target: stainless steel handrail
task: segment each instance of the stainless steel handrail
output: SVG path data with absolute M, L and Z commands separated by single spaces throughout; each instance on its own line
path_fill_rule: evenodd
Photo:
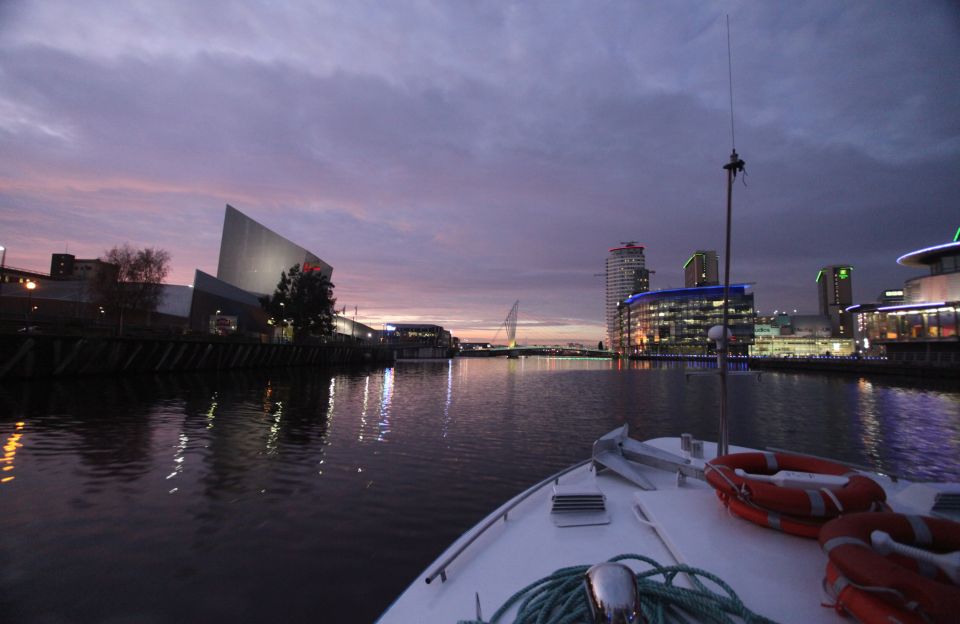
M 425 580 L 427 584 L 431 583 L 439 575 L 442 583 L 446 581 L 446 568 L 476 540 L 488 529 L 501 519 L 506 520 L 509 512 L 534 493 L 551 481 L 558 482 L 560 477 L 592 461 L 592 457 L 577 463 L 554 474 L 529 488 L 523 493 L 514 498 L 511 504 L 493 517 L 473 533 L 471 537 L 437 567 Z

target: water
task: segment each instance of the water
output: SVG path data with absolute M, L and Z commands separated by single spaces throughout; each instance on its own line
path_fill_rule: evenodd
M 9 384 L 0 389 L 0 434 L 10 469 L 0 472 L 0 613 L 4 622 L 363 622 L 372 621 L 450 542 L 499 504 L 530 484 L 589 454 L 593 439 L 626 421 L 637 438 L 687 433 L 715 438 L 718 391 L 714 378 L 685 379 L 681 368 L 592 361 L 528 358 L 399 363 L 391 369 L 339 372 L 299 369 Z M 937 385 L 814 375 L 764 374 L 761 383 L 747 377 L 731 378 L 733 444 L 785 447 L 858 462 L 916 478 L 960 479 L 960 394 L 952 383 Z

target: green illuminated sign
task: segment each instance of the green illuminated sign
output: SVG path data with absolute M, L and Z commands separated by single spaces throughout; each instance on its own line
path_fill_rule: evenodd
M 953 242 L 957 242 L 960 241 L 960 228 L 959 226 L 954 237 Z

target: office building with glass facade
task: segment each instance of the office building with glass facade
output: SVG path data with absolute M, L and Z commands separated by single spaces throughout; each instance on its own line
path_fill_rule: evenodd
M 723 310 L 723 286 L 707 286 L 703 287 L 663 290 L 636 294 L 624 300 L 618 308 L 618 324 L 620 352 L 626 355 L 684 354 L 689 356 L 716 353 L 716 343 L 708 338 L 708 332 L 711 327 L 722 324 Z M 754 295 L 749 284 L 738 284 L 729 286 L 728 325 L 733 335 L 729 350 L 733 354 L 746 355 L 753 340 L 753 331 L 755 320 Z

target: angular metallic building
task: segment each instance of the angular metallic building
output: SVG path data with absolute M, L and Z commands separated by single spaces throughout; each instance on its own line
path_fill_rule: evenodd
M 315 255 L 255 221 L 228 204 L 225 212 L 217 274 L 217 278 L 244 290 L 258 294 L 272 294 L 275 290 L 282 271 L 288 270 L 294 265 L 300 265 L 303 271 L 320 271 L 330 280 L 333 268 Z

